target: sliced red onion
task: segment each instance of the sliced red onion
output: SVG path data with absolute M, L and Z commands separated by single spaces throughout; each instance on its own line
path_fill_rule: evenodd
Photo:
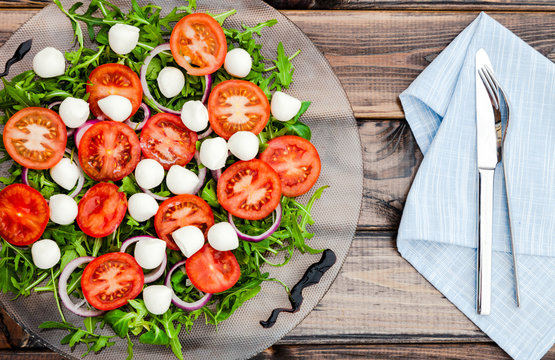
M 198 140 L 200 140 L 210 135 L 213 131 L 211 127 L 209 127 L 206 131 L 198 135 Z
M 167 257 L 164 252 L 164 256 L 160 265 L 148 273 L 144 274 L 144 283 L 150 283 L 155 281 L 159 279 L 163 274 L 165 270 L 167 263 Z M 142 236 L 137 236 L 127 239 L 123 242 L 119 252 L 125 252 L 128 247 L 132 244 L 137 242 L 143 239 L 158 239 L 147 235 Z
M 135 243 L 143 239 L 158 239 L 154 237 L 147 235 L 143 235 L 141 236 L 137 236 L 129 238 L 123 241 L 122 245 L 120 249 L 120 252 L 125 252 L 130 245 Z
M 183 260 L 178 262 L 171 268 L 166 276 L 164 285 L 172 289 L 172 303 L 179 308 L 183 310 L 189 311 L 193 311 L 201 308 L 207 304 L 211 298 L 213 294 L 207 293 L 200 299 L 192 303 L 185 302 L 176 295 L 171 285 L 171 276 L 175 270 L 185 264 L 186 260 Z
M 75 156 L 72 160 L 72 162 L 76 165 L 79 170 L 79 176 L 75 189 L 70 193 L 67 195 L 73 198 L 79 194 L 83 188 L 85 180 L 84 174 L 82 169 L 78 160 L 75 159 Z M 66 148 L 65 152 L 71 156 L 72 155 L 72 151 L 70 149 Z
M 209 75 L 205 75 L 205 87 L 203 95 L 201 100 L 203 104 L 207 105 L 206 104 L 208 101 L 209 96 L 211 92 L 213 80 L 213 78 L 212 74 L 207 74 Z
M 222 170 L 220 169 L 216 169 L 218 170 L 211 170 L 211 174 L 215 181 L 218 182 L 220 177 L 222 173 Z
M 162 196 L 155 194 L 151 191 L 149 189 L 145 189 L 145 188 L 139 186 L 140 189 L 145 193 L 151 196 L 156 200 L 160 201 L 164 201 L 168 199 L 170 198 L 168 197 Z
M 63 102 L 61 101 L 57 101 L 55 102 L 54 102 L 48 105 L 48 109 L 52 109 L 53 107 L 61 104 Z
M 276 214 L 276 218 L 270 228 L 263 233 L 259 235 L 254 236 L 245 234 L 238 230 L 238 229 L 234 223 L 232 214 L 230 212 L 228 215 L 228 220 L 236 232 L 239 238 L 246 241 L 253 242 L 259 242 L 266 239 L 270 236 L 279 228 L 282 218 L 282 211 L 281 204 L 278 204 L 275 210 Z
M 76 129 L 75 134 L 74 132 L 75 142 L 75 143 L 78 148 L 82 137 L 86 131 L 87 130 L 93 125 L 103 120 L 97 119 L 90 120 L 84 123 L 83 125 Z
M 95 259 L 95 257 L 88 256 L 86 257 L 80 257 L 73 260 L 67 264 L 61 273 L 59 279 L 59 295 L 62 302 L 67 309 L 77 315 L 84 317 L 92 317 L 101 315 L 105 312 L 100 310 L 92 309 L 80 308 L 85 302 L 82 301 L 78 304 L 74 304 L 71 300 L 67 292 L 67 283 L 70 276 L 76 268 L 83 264 L 88 263 Z
M 22 173 L 21 175 L 23 184 L 30 186 L 28 180 L 28 173 L 29 169 L 25 167 L 23 167 Z
M 131 127 L 132 129 L 136 131 L 140 131 L 144 126 L 151 115 L 150 109 L 148 107 L 145 103 L 141 103 L 140 108 L 143 109 L 144 114 L 144 118 L 141 122 L 137 123 L 132 121 L 128 118 L 124 123 Z
M 206 167 L 201 167 L 200 157 L 198 151 L 196 151 L 194 157 L 199 168 L 198 179 L 199 177 L 199 182 L 197 186 L 192 192 L 192 194 L 197 194 L 202 188 L 203 187 L 207 171 Z

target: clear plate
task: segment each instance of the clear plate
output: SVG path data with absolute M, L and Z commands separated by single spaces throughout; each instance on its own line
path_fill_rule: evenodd
M 279 307 L 289 307 L 288 298 L 278 283 L 263 283 L 261 293 L 241 307 L 233 316 L 218 326 L 205 325 L 202 318 L 198 319 L 189 335 L 183 332 L 180 336 L 186 359 L 246 359 L 269 347 L 289 332 L 306 317 L 324 295 L 336 277 L 347 255 L 356 229 L 362 197 L 362 158 L 360 141 L 355 119 L 343 88 L 325 58 L 302 31 L 279 12 L 261 1 L 249 0 L 233 1 L 199 0 L 199 11 L 218 13 L 234 8 L 238 13 L 226 21 L 225 26 L 239 28 L 242 22 L 251 26 L 269 19 L 278 19 L 278 24 L 262 31 L 263 54 L 274 59 L 278 42 L 283 42 L 287 55 L 301 49 L 301 54 L 292 62 L 295 68 L 294 82 L 287 92 L 300 99 L 311 101 L 312 105 L 302 119 L 311 126 L 313 136 L 312 141 L 318 150 L 322 161 L 322 171 L 316 187 L 330 185 L 316 205 L 313 212 L 316 223 L 311 229 L 317 235 L 308 242 L 311 247 L 333 249 L 338 261 L 322 278 L 320 283 L 304 290 L 305 301 L 297 314 L 281 313 L 274 327 L 267 329 L 262 328 L 258 321 L 267 319 L 272 309 Z M 73 45 L 73 35 L 69 21 L 53 4 L 42 10 L 19 29 L 0 50 L 0 64 L 4 64 L 21 42 L 33 38 L 33 48 L 24 60 L 12 67 L 11 75 L 30 69 L 34 54 L 46 46 L 51 46 L 68 51 Z M 0 303 L 15 320 L 44 345 L 69 358 L 80 359 L 85 347 L 76 347 L 73 352 L 65 345 L 60 345 L 60 339 L 68 333 L 61 330 L 40 331 L 37 326 L 45 320 L 60 321 L 51 293 L 38 293 L 12 302 L 10 294 L 0 294 Z M 319 260 L 320 255 L 301 254 L 297 252 L 288 265 L 280 268 L 264 267 L 274 277 L 279 278 L 291 287 L 300 279 L 309 265 Z M 135 339 L 134 358 L 138 360 L 172 358 L 171 351 L 163 347 L 141 344 Z M 115 346 L 86 357 L 97 359 L 123 359 L 127 357 L 126 340 L 117 338 Z M 184 5 L 182 1 L 153 1 L 167 12 L 176 6 Z M 68 321 L 82 326 L 82 318 L 65 311 Z M 112 1 L 123 9 L 129 8 L 129 1 Z M 67 9 L 75 1 L 62 1 Z M 8 169 L 5 163 L 0 170 L 5 175 Z M 300 202 L 306 202 L 311 192 L 301 198 Z M 113 334 L 107 327 L 102 332 Z

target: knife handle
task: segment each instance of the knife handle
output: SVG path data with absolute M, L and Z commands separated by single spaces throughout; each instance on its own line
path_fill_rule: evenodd
M 477 312 L 481 315 L 489 315 L 491 311 L 492 265 L 492 243 L 493 221 L 493 195 L 494 169 L 479 169 L 479 233 L 478 256 L 478 262 L 477 266 L 478 270 L 477 289 Z

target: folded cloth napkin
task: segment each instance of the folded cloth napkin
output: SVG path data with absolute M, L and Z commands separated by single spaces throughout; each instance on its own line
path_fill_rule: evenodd
M 555 64 L 536 51 L 496 21 L 482 13 L 433 61 L 400 97 L 406 117 L 424 157 L 407 198 L 397 240 L 399 252 L 429 281 L 495 342 L 515 359 L 540 359 L 555 343 Z M 483 47 L 489 55 L 496 75 L 511 102 L 511 118 L 505 145 L 504 159 L 510 189 L 505 190 L 502 165 L 495 170 L 494 203 L 492 298 L 492 310 L 489 316 L 476 315 L 476 288 L 478 229 L 478 179 L 476 143 L 475 78 L 475 52 Z M 516 307 L 506 196 L 508 192 L 510 201 L 512 229 L 518 257 L 521 308 Z

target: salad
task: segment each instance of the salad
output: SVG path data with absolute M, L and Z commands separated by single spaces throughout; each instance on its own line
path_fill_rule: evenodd
M 311 129 L 299 120 L 311 105 L 287 94 L 294 70 L 292 61 L 301 51 L 287 56 L 280 42 L 275 60 L 263 58 L 257 38 L 265 27 L 275 26 L 275 19 L 240 29 L 225 28 L 224 22 L 235 10 L 217 14 L 198 13 L 194 0 L 162 17 L 161 8 L 153 3 L 142 7 L 134 0 L 127 14 L 106 0 L 92 0 L 86 9 L 80 2 L 66 10 L 58 0 L 53 1 L 71 20 L 76 40 L 76 50 L 63 53 L 50 46 L 36 53 L 32 69 L 17 75 L 10 81 L 2 78 L 4 87 L 0 92 L 1 121 L 4 125 L 1 162 L 13 160 L 9 176 L 0 180 L 6 187 L 0 191 L 0 290 L 18 297 L 51 291 L 61 319 L 48 319 L 39 328 L 68 330 L 61 343 L 73 347 L 80 344 L 86 347 L 85 354 L 111 347 L 119 337 L 127 340 L 130 359 L 134 342 L 170 347 L 177 358 L 183 359 L 179 333 L 188 332 L 199 317 L 214 326 L 230 317 L 242 304 L 258 294 L 264 281 L 280 282 L 288 294 L 289 288 L 260 267 L 287 265 L 296 252 L 320 253 L 305 242 L 313 236 L 306 228 L 314 223 L 310 210 L 325 188 L 313 189 L 322 168 L 317 149 L 310 143 Z M 83 325 L 69 323 L 64 314 L 64 309 L 83 317 Z M 116 336 L 100 335 L 98 329 L 109 325 Z M 302 205 L 295 197 L 313 191 L 309 201 Z M 89 37 L 95 48 L 85 47 L 85 36 Z

